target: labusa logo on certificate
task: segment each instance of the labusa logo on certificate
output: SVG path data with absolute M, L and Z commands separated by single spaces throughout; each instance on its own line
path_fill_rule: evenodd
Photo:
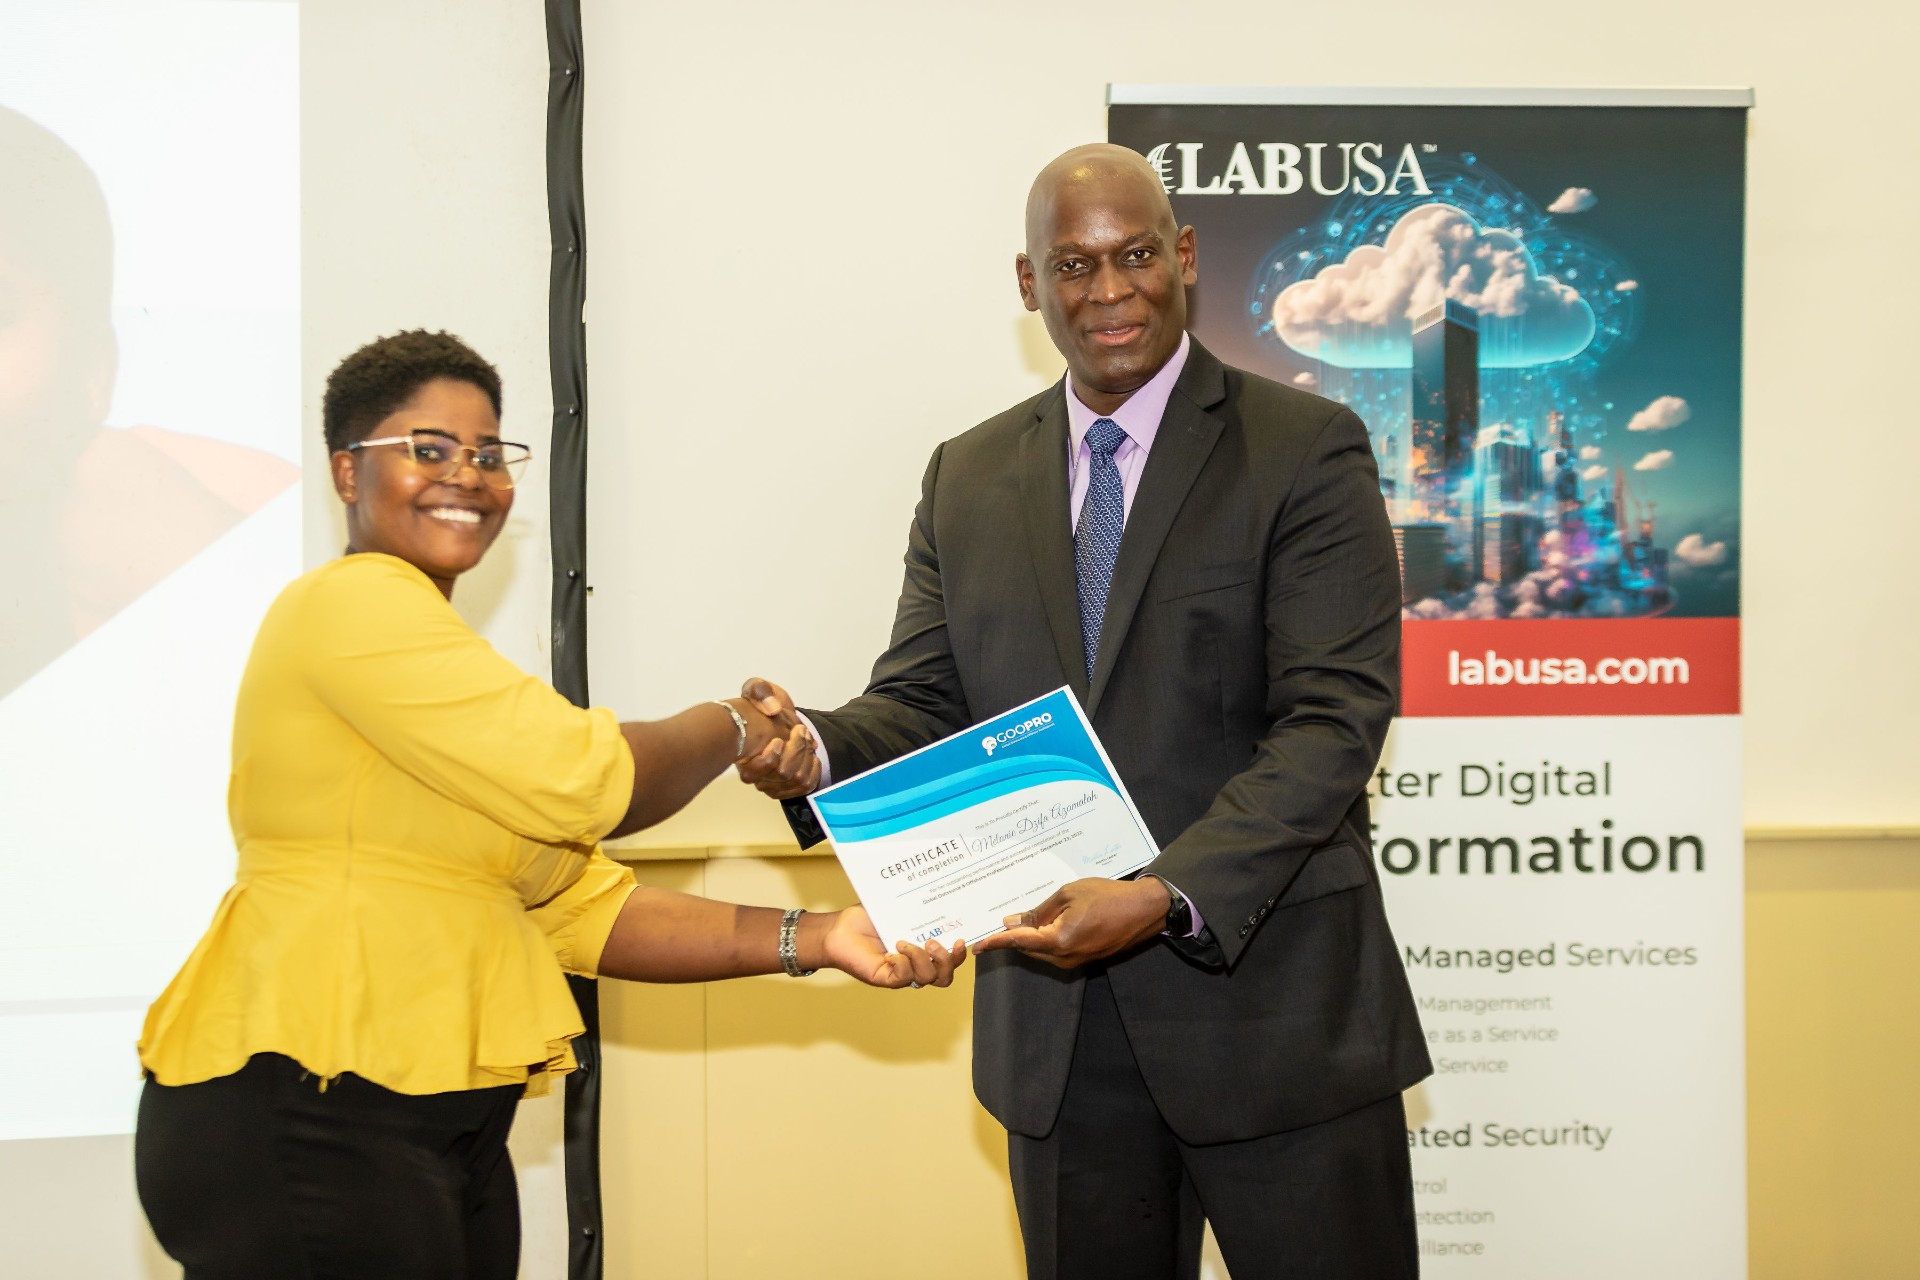
M 1118 878 L 1149 864 L 1159 851 L 1073 693 L 1065 687 L 808 797 L 854 888 L 885 941 L 976 940 L 999 930 L 1006 915 L 1032 907 L 1070 880 L 1095 876 Z

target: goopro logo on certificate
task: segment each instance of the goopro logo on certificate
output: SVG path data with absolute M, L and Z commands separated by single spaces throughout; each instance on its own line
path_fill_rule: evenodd
M 975 941 L 1002 928 L 1005 916 L 1037 905 L 1062 884 L 1085 877 L 1117 878 L 1142 868 L 1156 857 L 1159 851 L 1071 690 L 1063 688 L 811 796 L 809 801 L 883 942 Z

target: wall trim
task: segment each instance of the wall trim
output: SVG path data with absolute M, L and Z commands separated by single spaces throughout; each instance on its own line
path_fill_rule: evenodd
M 1778 842 L 1875 841 L 1920 841 L 1920 825 L 1870 826 L 1856 825 L 1819 826 L 1804 825 L 1754 825 L 1745 828 L 1745 838 L 1749 843 Z
M 640 863 L 748 859 L 832 858 L 831 848 L 825 844 L 804 850 L 793 844 L 753 843 L 706 845 L 628 845 L 613 843 L 602 846 L 609 857 L 624 863 Z M 1920 841 L 1920 826 L 1797 826 L 1771 825 L 1745 827 L 1743 832 L 1746 843 L 1810 843 L 1840 841 Z

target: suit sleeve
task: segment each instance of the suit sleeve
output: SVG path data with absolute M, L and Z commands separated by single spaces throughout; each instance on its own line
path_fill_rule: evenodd
M 952 649 L 936 534 L 936 511 L 943 446 L 935 450 L 923 478 L 921 498 L 915 510 L 904 561 L 904 578 L 890 642 L 875 664 L 866 692 L 834 711 L 807 710 L 833 763 L 836 780 L 843 780 L 965 728 L 971 721 Z M 785 803 L 786 814 L 803 848 L 825 838 L 804 799 Z
M 1232 966 L 1314 849 L 1330 841 L 1376 766 L 1397 699 L 1401 601 L 1397 560 L 1365 427 L 1351 411 L 1341 410 L 1320 430 L 1274 523 L 1268 542 L 1265 611 L 1266 712 L 1271 725 L 1248 768 L 1231 778 L 1199 820 L 1169 843 L 1149 870 L 1178 885 L 1204 915 L 1211 938 L 1168 940 L 1197 959 Z

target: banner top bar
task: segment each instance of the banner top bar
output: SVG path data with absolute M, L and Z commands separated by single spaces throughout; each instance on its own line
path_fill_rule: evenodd
M 1107 105 L 1445 106 L 1450 107 L 1681 107 L 1752 108 L 1755 92 L 1750 88 L 1722 87 L 1558 87 L 1463 87 L 1259 86 L 1146 84 L 1109 84 Z

